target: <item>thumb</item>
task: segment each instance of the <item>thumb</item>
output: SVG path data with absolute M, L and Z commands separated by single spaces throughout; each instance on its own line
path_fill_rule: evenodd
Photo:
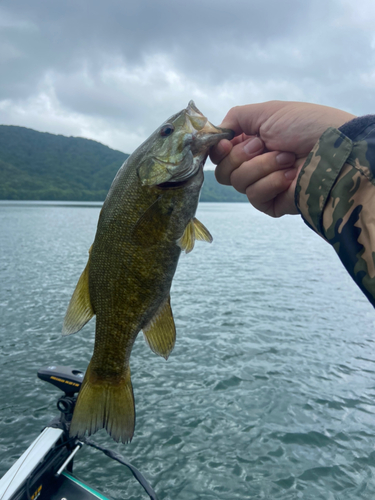
M 220 127 L 233 129 L 236 135 L 243 133 L 249 135 L 259 135 L 261 125 L 267 121 L 271 116 L 288 104 L 281 101 L 270 101 L 268 102 L 238 106 L 231 108 L 221 123 Z

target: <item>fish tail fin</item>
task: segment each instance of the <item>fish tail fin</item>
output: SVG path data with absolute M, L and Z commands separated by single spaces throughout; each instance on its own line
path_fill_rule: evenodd
M 129 366 L 125 369 L 123 375 L 115 380 L 100 380 L 97 376 L 93 375 L 90 365 L 89 365 L 79 393 L 70 427 L 70 436 L 79 438 L 84 436 L 86 432 L 90 435 L 104 427 L 115 441 L 130 442 L 134 434 L 135 418 L 135 412 L 134 399 Z

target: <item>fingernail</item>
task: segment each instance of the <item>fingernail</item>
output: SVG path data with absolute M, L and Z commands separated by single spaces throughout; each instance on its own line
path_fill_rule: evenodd
M 297 169 L 293 168 L 294 169 L 289 169 L 284 172 L 284 174 L 287 180 L 292 180 L 296 177 L 297 173 Z
M 258 151 L 263 148 L 263 144 L 261 140 L 257 137 L 256 137 L 252 139 L 243 146 L 243 150 L 249 155 L 254 153 Z
M 276 156 L 276 161 L 279 165 L 283 165 L 292 164 L 295 160 L 295 154 L 290 152 L 282 152 Z

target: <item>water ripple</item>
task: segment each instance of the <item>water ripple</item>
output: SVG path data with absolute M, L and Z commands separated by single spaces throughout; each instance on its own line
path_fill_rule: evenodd
M 375 453 L 374 312 L 347 275 L 331 249 L 295 216 L 273 221 L 243 204 L 201 204 L 198 216 L 215 236 L 212 246 L 198 242 L 195 251 L 181 259 L 170 297 L 177 327 L 177 345 L 167 363 L 151 353 L 141 336 L 136 341 L 131 360 L 137 415 L 136 434 L 130 446 L 117 445 L 101 430 L 94 439 L 117 450 L 139 467 L 154 486 L 161 499 L 241 500 L 245 498 L 287 500 L 367 500 L 375 497 Z M 74 336 L 62 338 L 60 334 L 64 313 L 94 237 L 99 207 L 50 206 L 12 206 L 0 206 L 0 319 L 0 363 L 8 382 L 2 385 L 0 404 L 0 474 L 4 473 L 55 412 L 56 390 L 35 378 L 37 369 L 52 362 L 85 370 L 93 349 L 94 321 Z M 91 449 L 83 449 L 76 462 L 76 474 L 114 499 L 139 499 L 140 491 L 129 473 Z

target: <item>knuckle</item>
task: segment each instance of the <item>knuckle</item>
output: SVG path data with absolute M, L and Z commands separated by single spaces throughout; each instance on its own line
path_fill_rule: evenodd
M 251 185 L 247 187 L 245 193 L 251 203 L 255 206 L 255 205 L 257 202 L 257 193 L 253 186 Z
M 264 211 L 264 213 L 265 213 L 271 217 L 274 218 L 279 218 L 283 215 L 281 214 L 275 213 L 274 208 L 273 207 L 269 208 L 270 209 Z
M 222 168 L 220 168 L 220 165 L 215 169 L 214 174 L 216 179 L 218 183 L 225 185 L 229 184 L 225 175 Z
M 272 125 L 270 121 L 268 120 L 262 124 L 259 129 L 259 135 L 262 140 L 266 145 L 272 137 L 272 134 L 271 129 Z
M 234 170 L 233 170 L 230 175 L 230 182 L 233 187 L 238 191 L 243 194 L 246 192 L 246 188 L 244 187 L 244 183 L 242 173 L 238 168 Z
M 234 106 L 236 107 L 232 107 L 227 113 L 224 119 L 224 121 L 228 121 L 226 120 L 232 121 L 237 115 L 238 114 L 239 106 Z
M 230 114 L 231 116 L 234 115 L 236 116 L 238 113 L 238 109 L 239 111 L 240 106 L 237 105 L 233 107 L 229 110 L 228 115 Z
M 270 175 L 270 180 L 269 178 L 270 184 L 270 191 L 271 191 L 277 194 L 285 189 L 285 187 L 286 181 L 283 172 L 277 172 L 273 175 Z

